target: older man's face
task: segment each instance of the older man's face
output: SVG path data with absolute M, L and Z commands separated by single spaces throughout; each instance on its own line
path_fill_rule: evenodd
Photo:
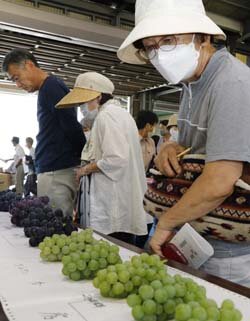
M 11 80 L 16 83 L 17 87 L 24 90 L 28 92 L 34 92 L 39 89 L 37 85 L 36 78 L 36 73 L 34 69 L 34 65 L 31 61 L 27 61 L 20 65 L 16 64 L 10 64 L 8 68 L 8 75 L 10 79 Z

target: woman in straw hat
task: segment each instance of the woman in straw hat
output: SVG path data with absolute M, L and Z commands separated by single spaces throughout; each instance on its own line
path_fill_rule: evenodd
M 213 44 L 213 40 L 227 38 L 223 32 L 206 14 L 201 0 L 136 0 L 135 27 L 124 41 L 118 51 L 118 57 L 125 62 L 135 64 L 151 63 L 166 80 L 171 84 L 183 83 L 183 89 L 178 122 L 179 134 L 178 143 L 169 144 L 162 148 L 156 160 L 156 165 L 161 172 L 171 177 L 181 172 L 181 168 L 176 155 L 188 147 L 192 147 L 191 154 L 206 154 L 206 160 L 205 168 L 202 173 L 177 203 L 166 213 L 161 216 L 155 233 L 151 241 L 151 247 L 157 254 L 162 255 L 161 246 L 172 237 L 174 229 L 189 221 L 193 221 L 204 216 L 222 204 L 225 199 L 232 194 L 235 182 L 241 177 L 244 163 L 250 163 L 250 128 L 248 124 L 250 117 L 250 70 L 230 54 L 224 48 L 216 49 Z M 234 216 L 233 211 L 227 223 L 220 229 L 232 228 L 235 232 L 235 238 L 220 240 L 220 233 L 214 241 L 215 233 L 208 229 L 205 236 L 214 248 L 215 252 L 213 257 L 203 266 L 208 272 L 250 287 L 250 250 L 248 233 L 250 220 L 246 215 L 244 222 Z M 235 218 L 239 224 L 234 224 Z M 228 134 L 229 130 L 235 134 Z
M 77 174 L 78 178 L 87 176 L 91 174 L 90 191 L 90 200 L 85 200 L 89 205 L 89 209 L 85 209 L 84 225 L 92 227 L 96 230 L 130 243 L 134 243 L 134 235 L 143 235 L 147 234 L 146 216 L 142 203 L 144 194 L 146 190 L 146 182 L 142 157 L 137 128 L 135 122 L 129 113 L 121 107 L 119 103 L 113 99 L 112 95 L 114 90 L 114 85 L 108 78 L 95 72 L 88 72 L 78 76 L 73 90 L 58 103 L 58 108 L 63 108 L 79 106 L 86 111 L 84 113 L 86 118 L 91 119 L 93 123 L 88 144 L 89 148 L 88 152 L 84 151 L 84 159 L 87 153 L 90 163 L 78 169 Z M 81 105 L 86 102 L 85 106 Z

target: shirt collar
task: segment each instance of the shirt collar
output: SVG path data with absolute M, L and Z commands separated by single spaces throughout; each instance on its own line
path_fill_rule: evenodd
M 221 64 L 221 60 L 226 58 L 224 57 L 230 54 L 226 48 L 222 48 L 222 49 L 217 50 L 212 56 L 203 72 L 198 80 L 185 84 L 183 82 L 184 87 L 188 88 L 188 85 L 197 85 L 202 82 L 205 81 L 210 78 L 211 75 L 217 72 Z

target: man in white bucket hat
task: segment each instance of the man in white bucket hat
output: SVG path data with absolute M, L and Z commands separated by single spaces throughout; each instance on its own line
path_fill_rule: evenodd
M 232 194 L 235 182 L 241 177 L 243 170 L 243 163 L 250 163 L 250 128 L 248 124 L 250 117 L 250 69 L 236 59 L 223 48 L 217 50 L 213 45 L 213 40 L 227 38 L 223 32 L 206 14 L 201 0 L 136 0 L 135 27 L 122 44 L 118 51 L 118 57 L 125 62 L 135 64 L 151 63 L 168 82 L 174 84 L 183 83 L 183 91 L 180 106 L 178 123 L 179 133 L 178 143 L 168 143 L 161 150 L 156 160 L 156 164 L 159 170 L 166 175 L 172 177 L 180 173 L 181 168 L 176 155 L 188 147 L 192 148 L 192 154 L 206 154 L 206 161 L 204 170 L 180 200 L 174 206 L 161 216 L 155 233 L 151 241 L 151 247 L 157 253 L 162 255 L 161 246 L 172 237 L 173 230 L 186 222 L 198 219 L 209 213 L 222 204 L 225 199 Z M 214 240 L 210 237 L 206 238 L 214 246 L 215 254 L 204 266 L 205 271 L 250 287 L 250 250 L 249 241 L 239 237 L 242 231 L 235 229 L 235 240 Z M 242 226 L 250 223 L 248 219 Z M 232 226 L 225 224 L 225 229 Z
M 130 114 L 126 110 L 122 108 L 119 102 L 113 98 L 114 85 L 108 78 L 101 74 L 94 72 L 86 72 L 78 76 L 73 90 L 60 101 L 57 105 L 58 108 L 67 108 L 80 106 L 84 113 L 84 117 L 92 121 L 92 127 L 89 140 L 87 144 L 88 150 L 84 149 L 82 155 L 82 160 L 88 161 L 88 164 L 78 169 L 77 176 L 82 178 L 85 188 L 82 188 L 83 192 L 81 202 L 89 203 L 89 207 L 84 205 L 85 210 L 82 219 L 82 225 L 91 227 L 98 231 L 112 236 L 130 243 L 134 243 L 135 235 L 147 235 L 146 215 L 143 206 L 143 196 L 146 190 L 146 182 L 143 161 L 137 128 L 135 122 Z M 86 193 L 88 182 L 83 181 L 91 174 L 88 200 Z

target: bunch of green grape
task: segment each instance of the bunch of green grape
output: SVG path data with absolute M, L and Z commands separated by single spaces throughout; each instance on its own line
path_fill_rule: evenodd
M 127 297 L 131 293 L 136 293 L 141 285 L 146 284 L 150 284 L 153 280 L 157 280 L 165 277 L 166 273 L 166 269 L 163 261 L 160 260 L 159 256 L 155 255 L 149 255 L 146 253 L 137 256 L 133 256 L 130 261 L 125 262 L 121 264 L 117 264 L 109 267 L 105 269 L 99 271 L 93 281 L 94 286 L 99 289 L 102 296 L 106 297 L 119 298 L 123 298 Z
M 45 237 L 43 241 L 39 245 L 40 252 L 40 256 L 43 260 L 53 262 L 57 261 L 61 261 L 63 256 L 68 255 L 71 253 L 79 252 L 83 252 L 88 244 L 92 244 L 98 241 L 93 238 L 93 232 L 91 229 L 87 229 L 80 232 L 73 231 L 69 237 L 64 234 L 60 234 L 62 235 L 55 234 L 51 237 Z
M 111 265 L 117 264 L 122 262 L 119 253 L 119 247 L 115 245 L 112 245 L 108 242 L 103 240 L 99 240 L 85 246 L 84 252 L 77 251 L 63 256 L 62 259 L 63 266 L 62 273 L 68 277 L 72 280 L 77 281 L 83 279 L 93 279 L 98 271 L 107 267 Z
M 191 279 L 181 277 L 179 274 L 172 277 L 166 273 L 166 277 L 161 280 L 154 280 L 148 285 L 141 285 L 137 293 L 130 294 L 127 298 L 127 303 L 132 309 L 132 316 L 137 321 L 164 321 L 168 320 L 183 321 L 240 321 L 242 316 L 239 310 L 235 309 L 233 302 L 230 300 L 223 301 L 221 308 L 218 307 L 215 301 L 207 298 L 205 288 L 200 286 Z

